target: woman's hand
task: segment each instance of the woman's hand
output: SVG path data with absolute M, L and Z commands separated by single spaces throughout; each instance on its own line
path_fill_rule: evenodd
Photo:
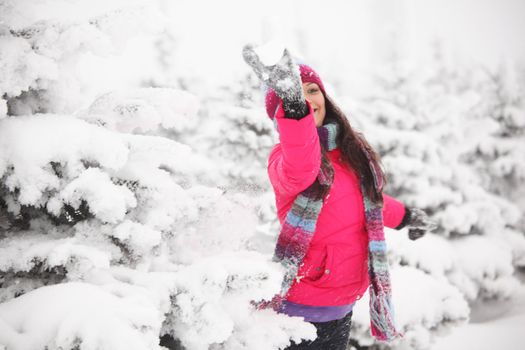
M 420 238 L 428 232 L 435 230 L 437 228 L 437 224 L 432 220 L 428 216 L 423 210 L 416 208 L 408 208 L 409 214 L 408 212 L 409 217 L 406 226 L 409 230 L 408 235 L 411 240 L 415 240 Z
M 243 57 L 247 64 L 251 66 L 258 78 L 274 90 L 277 95 L 283 102 L 283 106 L 288 115 L 293 116 L 302 117 L 308 112 L 302 88 L 302 84 L 299 69 L 293 61 L 289 51 L 285 49 L 281 58 L 275 65 L 267 66 L 263 63 L 251 45 L 246 45 L 243 49 Z

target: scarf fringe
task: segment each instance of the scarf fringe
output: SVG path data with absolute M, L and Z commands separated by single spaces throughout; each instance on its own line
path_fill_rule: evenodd
M 394 318 L 396 317 L 390 296 L 382 293 L 380 295 L 376 295 L 374 289 L 370 287 L 370 305 L 371 333 L 377 340 L 389 342 L 404 335 L 396 330 Z

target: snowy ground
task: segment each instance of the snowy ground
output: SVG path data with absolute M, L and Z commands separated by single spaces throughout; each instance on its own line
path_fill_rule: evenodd
M 465 349 L 485 350 L 493 349 L 520 350 L 525 349 L 525 275 L 521 274 L 522 285 L 521 289 L 515 294 L 513 298 L 505 302 L 496 302 L 473 306 L 471 317 L 471 322 L 467 325 L 456 329 L 450 334 L 439 339 L 430 350 L 448 350 Z

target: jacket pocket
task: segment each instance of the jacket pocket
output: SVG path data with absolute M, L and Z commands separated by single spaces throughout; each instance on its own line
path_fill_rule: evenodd
M 361 284 L 367 271 L 367 257 L 366 252 L 356 251 L 355 248 L 347 245 L 326 245 L 326 256 L 323 260 L 324 264 L 320 263 L 319 266 L 315 266 L 315 270 L 316 274 L 312 278 L 307 275 L 305 282 L 321 288 L 336 288 L 343 287 L 355 284 Z
M 328 253 L 328 248 L 329 247 L 325 246 L 320 248 L 310 248 L 304 259 L 302 264 L 298 272 L 298 276 L 300 280 L 310 284 L 314 284 L 321 283 L 329 276 L 325 273 L 327 269 L 331 264 L 330 260 L 332 255 Z

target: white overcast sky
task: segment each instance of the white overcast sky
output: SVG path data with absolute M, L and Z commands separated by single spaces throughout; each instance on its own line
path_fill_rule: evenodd
M 503 62 L 513 64 L 517 62 L 525 63 L 525 0 L 289 0 L 243 1 L 239 0 L 207 1 L 201 0 L 183 1 L 159 0 L 170 4 L 170 11 L 164 11 L 172 18 L 171 25 L 179 34 L 177 46 L 182 67 L 189 60 L 188 69 L 194 69 L 196 74 L 205 74 L 208 79 L 227 79 L 228 75 L 234 74 L 235 68 L 220 71 L 220 67 L 244 67 L 239 50 L 244 43 L 277 40 L 297 43 L 297 36 L 303 42 L 301 55 L 330 80 L 332 74 L 344 74 L 359 81 L 374 65 L 383 63 L 380 58 L 388 53 L 390 43 L 395 41 L 404 58 L 412 62 L 415 67 L 428 57 L 431 44 L 437 39 L 441 40 L 449 55 L 457 55 L 470 64 L 478 62 L 494 67 Z M 212 52 L 213 64 L 209 61 Z

